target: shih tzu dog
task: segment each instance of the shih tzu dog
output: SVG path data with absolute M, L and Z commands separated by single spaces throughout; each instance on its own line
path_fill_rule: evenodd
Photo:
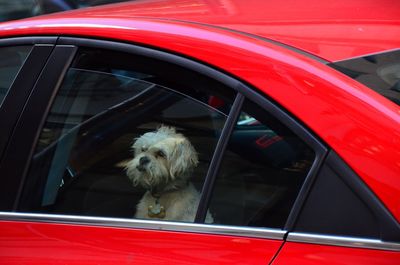
M 158 130 L 146 133 L 136 139 L 132 147 L 135 155 L 133 159 L 128 162 L 126 166 L 126 171 L 129 178 L 132 182 L 134 186 L 140 185 L 147 190 L 137 206 L 135 217 L 145 219 L 149 218 L 166 220 L 194 222 L 195 217 L 200 198 L 200 194 L 189 180 L 194 169 L 198 163 L 198 157 L 194 148 L 188 139 L 171 127 L 161 126 Z M 212 223 L 213 221 L 211 214 L 207 212 L 206 223 Z

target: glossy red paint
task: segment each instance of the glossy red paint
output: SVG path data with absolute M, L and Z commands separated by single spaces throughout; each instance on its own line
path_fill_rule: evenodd
M 400 2 L 396 0 L 339 0 L 333 1 L 305 0 L 301 1 L 295 0 L 267 0 L 263 1 L 255 0 L 239 1 L 223 0 L 148 0 L 106 6 L 104 7 L 83 9 L 67 16 L 78 18 L 83 17 L 100 19 L 109 18 L 137 18 L 141 17 L 184 21 L 189 22 L 207 24 L 253 34 L 281 42 L 308 52 L 330 61 L 336 61 L 400 47 Z M 54 17 L 64 17 L 64 14 L 55 14 Z
M 341 247 L 327 246 L 310 244 L 294 243 L 289 242 L 284 244 L 278 256 L 271 265 L 326 265 L 363 265 L 368 264 L 391 265 L 398 264 L 400 260 L 400 252 L 385 251 L 355 248 Z
M 73 12 L 0 25 L 0 36 L 5 37 L 31 35 L 55 35 L 97 37 L 125 41 L 154 47 L 193 58 L 223 70 L 228 73 L 263 91 L 267 95 L 285 108 L 301 121 L 330 146 L 355 170 L 385 204 L 396 218 L 400 221 L 400 206 L 397 195 L 400 191 L 400 164 L 398 160 L 400 153 L 400 107 L 360 84 L 325 65 L 288 49 L 252 37 L 221 29 L 197 24 L 150 18 L 116 18 L 102 17 L 102 8 L 92 12 Z M 120 9 L 123 15 L 125 9 Z
M 239 237 L 157 231 L 117 228 L 112 228 L 57 224 L 18 222 L 10 222 L 0 221 L 0 264 L 36 264 L 40 265 L 55 264 L 113 264 L 194 264 L 268 264 L 283 243 L 278 241 Z

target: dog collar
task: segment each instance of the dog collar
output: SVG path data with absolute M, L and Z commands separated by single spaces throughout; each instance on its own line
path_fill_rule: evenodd
M 165 218 L 166 214 L 166 211 L 164 206 L 159 203 L 159 200 L 162 195 L 163 194 L 179 190 L 183 186 L 173 186 L 173 188 L 167 189 L 164 188 L 160 189 L 159 187 L 155 187 L 149 190 L 151 196 L 155 198 L 155 201 L 154 205 L 149 205 L 148 208 L 148 216 L 151 218 L 157 218 L 161 219 Z M 189 181 L 185 182 L 186 185 L 189 185 Z
M 151 218 L 157 218 L 161 219 L 165 218 L 166 214 L 165 209 L 165 207 L 160 204 L 159 201 L 159 197 L 156 197 L 152 194 L 153 197 L 155 197 L 155 204 L 153 205 L 149 205 L 148 210 L 148 216 Z

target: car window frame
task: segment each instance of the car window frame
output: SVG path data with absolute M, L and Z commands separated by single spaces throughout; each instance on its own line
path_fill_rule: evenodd
M 0 158 L 7 142 L 5 140 L 10 136 L 11 132 L 12 124 L 15 124 L 16 120 L 19 116 L 21 112 L 23 104 L 25 103 L 34 84 L 50 53 L 53 48 L 56 41 L 56 37 L 20 37 L 18 38 L 0 39 L 0 47 L 31 46 L 31 49 L 25 60 L 21 66 L 6 94 L 4 100 L 0 106 L 0 119 L 2 130 L 1 132 L 2 136 L 0 140 Z
M 18 211 L 20 197 L 24 182 L 38 137 L 53 100 L 78 47 L 84 47 L 105 49 L 136 54 L 179 65 L 207 76 L 226 85 L 236 92 L 236 98 L 220 137 L 207 174 L 195 224 L 185 224 L 172 222 L 142 221 L 134 220 L 121 222 L 125 225 L 130 223 L 134 227 L 138 227 L 140 223 L 146 227 L 152 224 L 164 225 L 167 230 L 184 231 L 189 227 L 191 229 L 226 234 L 221 227 L 238 234 L 238 228 L 245 235 L 278 239 L 283 240 L 286 233 L 291 230 L 313 180 L 322 164 L 328 150 L 324 143 L 316 137 L 302 124 L 271 99 L 237 78 L 230 76 L 203 63 L 174 54 L 163 51 L 131 44 L 110 41 L 68 37 L 60 37 L 47 65 L 33 90 L 23 114 L 17 125 L 16 132 L 12 138 L 11 144 L 18 146 L 17 150 L 23 150 L 23 155 L 12 157 L 11 149 L 7 154 L 6 159 L 8 163 L 4 163 L 0 169 L 10 174 L 21 181 L 18 191 L 18 197 L 14 204 L 13 211 Z M 280 229 L 238 227 L 220 226 L 209 224 L 205 225 L 208 228 L 198 228 L 204 226 L 205 214 L 209 203 L 213 185 L 230 135 L 233 129 L 245 98 L 258 105 L 276 118 L 290 129 L 315 151 L 315 159 L 294 204 L 284 227 Z M 70 217 L 64 216 L 68 219 L 72 219 L 79 223 L 92 223 L 96 223 L 96 217 L 80 216 Z M 53 219 L 62 220 L 62 217 L 43 214 L 37 216 Z M 42 110 L 41 114 L 31 113 L 37 105 L 41 106 Z M 122 221 L 115 218 L 102 218 L 112 223 Z M 30 136 L 21 143 L 17 140 L 26 137 L 27 133 Z M 17 214 L 21 219 L 21 213 Z M 46 88 L 40 87 L 45 84 Z M 16 165 L 20 168 L 15 170 Z
M 0 133 L 0 169 L 10 140 L 14 131 L 15 126 L 22 112 L 24 106 L 31 92 L 40 73 L 47 61 L 56 43 L 57 37 L 42 37 L 20 37 L 0 39 L 0 47 L 31 46 L 29 53 L 22 64 L 6 94 L 0 108 L 0 126 L 2 129 Z M 0 191 L 0 210 L 11 210 L 16 197 L 14 192 L 19 185 L 20 178 L 11 178 L 1 184 Z M 9 175 L 2 173 L 3 177 Z

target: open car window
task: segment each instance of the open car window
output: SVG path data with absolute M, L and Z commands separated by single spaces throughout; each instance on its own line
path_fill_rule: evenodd
M 206 176 L 217 145 L 230 112 L 236 94 L 234 90 L 215 80 L 181 66 L 136 55 L 105 50 L 81 48 L 68 71 L 50 109 L 40 134 L 24 188 L 20 206 L 20 211 L 87 216 L 115 217 L 193 222 L 197 213 Z M 299 137 L 265 110 L 252 102 L 245 100 L 224 154 L 205 221 L 209 223 L 229 225 L 283 228 L 300 189 L 315 159 L 315 153 Z
M 148 60 L 139 56 L 107 51 L 96 51 L 81 49 L 67 74 L 57 94 L 40 135 L 28 175 L 28 181 L 24 192 L 23 205 L 24 211 L 77 215 L 134 218 L 155 218 L 164 220 L 185 221 L 193 222 L 205 175 L 229 111 L 234 94 L 219 83 L 193 72 L 175 66 Z M 150 206 L 168 208 L 168 203 L 156 200 L 159 193 L 169 195 L 178 190 L 175 186 L 189 189 L 192 195 L 192 217 L 184 217 L 168 212 L 163 216 L 151 216 L 152 212 L 146 206 L 145 215 L 138 215 L 139 204 L 146 194 L 150 194 L 153 201 Z M 163 182 L 168 179 L 161 179 L 157 185 L 147 186 L 148 178 L 156 178 L 157 170 L 175 181 L 173 186 Z M 182 163 L 177 165 L 174 155 L 180 151 Z M 177 144 L 169 140 L 169 134 L 174 134 Z M 192 151 L 187 159 L 183 157 L 185 150 Z M 136 176 L 143 174 L 143 181 Z M 185 174 L 184 181 L 179 179 Z
M 210 210 L 214 215 L 214 223 L 230 225 L 250 226 L 274 228 L 284 228 L 286 221 L 299 192 L 315 158 L 315 152 L 301 139 L 288 128 L 263 109 L 250 101 L 245 101 L 243 108 L 229 141 L 216 182 L 210 205 Z

